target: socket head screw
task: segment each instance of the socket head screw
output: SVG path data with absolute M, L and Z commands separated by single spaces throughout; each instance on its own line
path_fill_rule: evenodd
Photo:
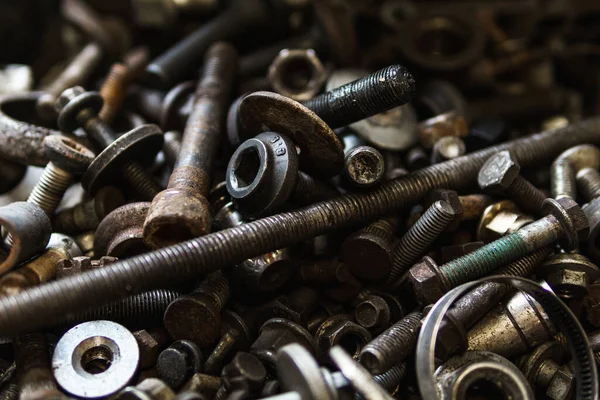
M 578 204 L 572 198 L 564 197 L 556 200 L 549 198 L 543 202 L 542 207 L 544 214 L 551 214 L 558 220 L 564 232 L 559 243 L 564 250 L 569 251 L 578 249 L 580 243 L 588 238 L 589 230 L 589 224 L 586 215 Z
M 295 187 L 298 174 L 298 157 L 294 143 L 288 137 L 272 132 L 265 132 L 247 140 L 239 146 L 230 159 L 226 178 L 227 190 L 242 213 L 252 215 L 265 214 L 279 207 L 289 199 Z
M 343 144 L 333 130 L 316 114 L 301 104 L 293 100 L 275 93 L 262 91 L 253 93 L 245 97 L 240 103 L 238 112 L 240 124 L 242 128 L 241 135 L 244 140 L 266 131 L 271 131 L 280 133 L 290 138 L 294 144 L 300 148 L 299 160 L 301 168 L 309 173 L 324 177 L 330 177 L 336 175 L 342 170 L 344 162 Z
M 200 348 L 193 342 L 186 340 L 178 340 L 172 344 L 166 349 L 162 351 L 158 357 L 156 365 L 157 376 L 175 390 L 179 389 L 194 373 L 201 372 L 204 360 Z
M 520 168 L 519 164 L 515 161 L 509 151 L 501 151 L 489 158 L 479 171 L 478 179 L 478 183 L 482 190 L 491 193 L 499 194 L 508 189 L 513 182 L 519 176 Z
M 381 181 L 385 172 L 385 163 L 382 154 L 376 149 L 370 146 L 359 146 L 347 152 L 344 162 L 345 162 L 344 173 L 352 183 L 359 187 L 369 187 L 374 185 Z
M 50 162 L 51 162 L 61 169 L 76 174 L 84 173 L 95 157 L 94 153 L 82 145 L 71 139 L 60 135 L 52 135 L 46 137 L 43 142 L 46 154 Z

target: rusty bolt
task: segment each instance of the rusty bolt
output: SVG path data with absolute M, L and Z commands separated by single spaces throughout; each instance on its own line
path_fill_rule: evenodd
M 168 384 L 172 389 L 177 390 L 194 374 L 202 371 L 204 358 L 200 349 L 195 343 L 185 340 L 177 340 L 166 349 L 159 354 L 156 364 L 156 368 L 158 377 Z

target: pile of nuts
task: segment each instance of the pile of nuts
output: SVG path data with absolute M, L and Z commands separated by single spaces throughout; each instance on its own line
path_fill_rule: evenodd
M 600 356 L 600 236 L 600 116 L 600 3 L 582 0 L 134 0 L 23 0 L 0 5 L 0 28 L 4 60 L 0 80 L 0 399 L 264 399 L 308 400 L 365 399 L 597 399 Z

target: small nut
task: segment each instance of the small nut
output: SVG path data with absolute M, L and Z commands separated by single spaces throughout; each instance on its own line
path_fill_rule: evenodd
M 366 329 L 350 320 L 349 315 L 336 315 L 329 318 L 322 323 L 315 335 L 317 343 L 317 351 L 320 357 L 325 359 L 330 348 L 340 344 L 352 357 L 357 358 L 363 346 L 372 339 L 371 335 Z

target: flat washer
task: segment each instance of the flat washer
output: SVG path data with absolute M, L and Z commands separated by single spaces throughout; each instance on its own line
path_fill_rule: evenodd
M 121 175 L 119 170 L 124 163 L 131 160 L 139 161 L 144 167 L 150 165 L 162 147 L 164 139 L 162 132 L 158 126 L 154 124 L 145 124 L 134 129 L 122 135 L 101 152 L 90 165 L 82 177 L 82 186 L 93 196 L 103 187 L 110 185 L 117 178 Z

